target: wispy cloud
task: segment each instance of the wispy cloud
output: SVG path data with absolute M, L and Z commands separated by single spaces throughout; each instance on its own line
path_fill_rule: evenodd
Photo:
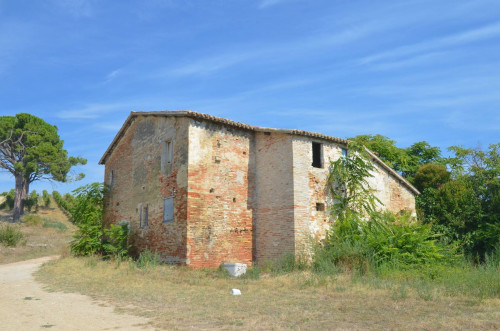
M 447 47 L 465 44 L 477 41 L 498 37 L 500 36 L 500 22 L 496 22 L 485 26 L 444 37 L 396 48 L 392 50 L 376 54 L 362 58 L 359 62 L 362 64 L 368 64 L 387 60 L 391 60 L 404 57 L 445 48 Z
M 264 53 L 263 51 L 242 51 L 240 52 L 231 52 L 213 56 L 197 60 L 172 70 L 167 70 L 168 75 L 180 76 L 199 75 L 205 75 L 230 67 L 239 63 L 247 61 Z
M 108 74 L 106 76 L 104 83 L 108 83 L 112 81 L 119 75 L 123 73 L 123 69 L 120 68 L 112 71 Z
M 158 72 L 155 72 L 154 76 L 177 76 L 208 75 L 244 63 L 252 62 L 254 64 L 278 62 L 280 63 L 300 58 L 312 54 L 317 54 L 321 50 L 333 49 L 340 46 L 366 38 L 381 31 L 391 28 L 394 22 L 390 24 L 379 21 L 373 21 L 362 24 L 328 32 L 324 32 L 293 40 L 270 44 L 250 44 L 242 45 L 236 50 L 224 52 L 192 61 L 188 63 L 177 65 L 174 69 L 168 68 Z

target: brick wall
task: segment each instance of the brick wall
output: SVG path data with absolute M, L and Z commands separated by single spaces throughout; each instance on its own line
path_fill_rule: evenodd
M 187 185 L 187 150 L 188 118 L 167 117 L 137 116 L 134 120 L 107 160 L 105 171 L 105 179 L 108 184 L 112 169 L 114 173 L 114 183 L 108 195 L 105 214 L 105 221 L 116 223 L 122 220 L 130 222 L 132 242 L 137 253 L 145 249 L 159 252 L 163 260 L 170 263 L 183 263 L 186 258 L 186 227 L 187 201 L 186 197 Z M 163 224 L 163 199 L 174 196 L 174 222 Z M 167 139 L 171 139 L 173 150 L 173 159 L 171 165 L 162 167 L 162 162 L 161 158 L 163 145 Z M 146 228 L 141 228 L 139 224 L 140 212 L 147 204 L 148 224 Z
M 307 252 L 312 239 L 317 240 L 324 238 L 326 231 L 330 226 L 328 207 L 332 202 L 328 201 L 327 182 L 330 161 L 338 159 L 341 155 L 341 146 L 327 141 L 298 136 L 294 136 L 293 141 L 293 152 L 294 166 L 293 170 L 294 186 L 295 224 L 295 234 L 296 238 L 295 251 L 300 254 Z M 313 155 L 312 150 L 312 142 L 322 143 L 322 168 L 317 168 L 312 166 Z M 317 204 L 322 204 L 325 210 L 317 210 Z
M 223 262 L 231 262 L 252 263 L 253 230 L 252 218 L 253 186 L 252 174 L 250 167 L 254 153 L 252 149 L 253 132 L 204 121 L 197 121 L 191 118 L 189 128 L 188 215 L 187 238 L 187 263 L 193 268 L 210 267 L 217 267 Z
M 261 132 L 255 132 L 256 156 L 256 172 L 255 179 L 256 211 L 255 257 L 258 262 L 279 258 L 284 254 L 294 252 L 294 209 L 292 136 L 287 134 L 273 132 L 268 134 Z
M 325 231 L 331 226 L 328 210 L 332 203 L 328 198 L 327 183 L 330 162 L 338 159 L 342 154 L 342 146 L 328 141 L 299 136 L 293 136 L 293 167 L 295 236 L 295 253 L 308 252 L 309 244 L 313 238 L 314 241 L 325 237 Z M 373 177 L 368 179 L 369 186 L 377 190 L 375 194 L 382 202 L 384 206 L 379 205 L 379 209 L 387 209 L 393 212 L 397 212 L 401 210 L 411 210 L 415 215 L 415 203 L 414 196 L 410 190 L 386 170 L 374 162 L 375 169 L 372 173 Z M 323 168 L 312 167 L 312 141 L 322 143 L 322 150 Z M 315 207 L 318 203 L 325 204 L 325 211 L 320 211 Z
M 328 214 L 329 201 L 326 189 L 329 163 L 341 156 L 341 146 L 329 141 L 285 133 L 253 131 L 187 117 L 149 116 L 136 116 L 106 161 L 105 180 L 108 184 L 114 170 L 114 184 L 106 200 L 105 222 L 130 221 L 134 245 L 138 253 L 146 248 L 159 252 L 165 262 L 187 264 L 195 268 L 219 266 L 221 262 L 240 262 L 249 264 L 279 258 L 285 253 L 304 253 L 310 240 L 323 238 L 330 225 Z M 395 212 L 405 208 L 415 212 L 414 196 L 411 191 L 383 168 L 377 165 L 373 176 L 369 181 L 386 208 Z M 174 222 L 163 223 L 163 199 L 174 197 Z M 322 144 L 322 168 L 312 167 L 312 140 Z M 173 159 L 171 165 L 162 161 L 164 142 L 169 140 L 173 148 Z M 147 205 L 149 226 L 143 228 L 139 226 L 140 209 Z M 326 210 L 319 210 L 322 204 Z

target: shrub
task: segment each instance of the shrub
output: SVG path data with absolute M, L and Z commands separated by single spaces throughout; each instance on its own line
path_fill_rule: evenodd
M 61 196 L 59 192 L 55 191 L 52 192 L 52 197 L 53 197 L 56 203 L 59 207 L 66 215 L 70 217 L 73 222 L 72 216 L 72 213 L 73 205 Z
M 47 190 L 43 190 L 42 192 L 42 196 L 45 208 L 46 207 L 50 207 L 51 200 L 50 195 Z
M 450 246 L 441 245 L 435 240 L 436 236 L 432 231 L 430 225 L 423 224 L 414 219 L 408 213 L 397 215 L 387 212 L 383 213 L 373 213 L 367 221 L 359 221 L 353 217 L 334 224 L 328 234 L 324 250 L 319 256 L 325 260 L 325 253 L 333 263 L 348 269 L 358 269 L 365 272 L 370 266 L 376 268 L 383 264 L 404 269 L 420 265 L 450 262 L 456 256 Z
M 103 184 L 95 183 L 78 188 L 74 191 L 76 195 L 74 208 L 71 209 L 72 221 L 80 227 L 75 234 L 74 239 L 71 243 L 71 250 L 76 255 L 88 255 L 101 254 L 103 251 L 103 245 L 102 241 L 104 234 L 104 229 L 102 221 L 103 211 L 104 188 Z M 59 204 L 59 196 L 56 200 Z
M 12 209 L 14 205 L 14 201 L 15 191 L 16 190 L 12 189 L 8 192 L 1 193 L 3 194 L 1 195 L 5 196 L 5 201 L 1 204 L 0 205 L 0 209 Z
M 120 258 L 128 255 L 131 247 L 128 243 L 129 227 L 128 222 L 120 222 L 119 226 L 111 223 L 110 228 L 104 230 L 103 248 L 103 252 L 105 256 L 114 257 Z
M 145 268 L 159 265 L 161 262 L 161 258 L 159 254 L 155 251 L 156 252 L 153 252 L 148 249 L 147 249 L 140 253 L 140 254 L 138 258 L 137 259 L 136 264 L 138 268 L 143 269 Z
M 38 205 L 39 196 L 37 192 L 34 189 L 29 195 L 27 199 L 24 200 L 24 204 L 28 211 L 29 212 L 30 212 L 34 209 L 36 211 L 38 211 L 39 206 Z
M 22 244 L 27 242 L 24 240 L 24 235 L 20 229 L 20 227 L 11 225 L 2 225 L 4 226 L 0 226 L 0 243 L 4 244 L 5 246 L 9 246 L 14 247 L 21 243 Z
M 129 254 L 128 236 L 129 234 L 128 223 L 124 222 L 117 225 L 111 225 L 107 230 L 104 226 L 103 219 L 104 197 L 106 189 L 103 183 L 93 183 L 79 188 L 74 191 L 75 197 L 73 198 L 74 204 L 71 210 L 72 221 L 79 227 L 75 234 L 74 239 L 71 243 L 71 249 L 74 254 L 83 256 L 97 254 L 106 257 L 113 257 L 120 258 Z

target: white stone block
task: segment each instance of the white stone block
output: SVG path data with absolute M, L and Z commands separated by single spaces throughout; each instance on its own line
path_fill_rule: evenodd
M 238 289 L 232 289 L 232 295 L 241 295 L 241 291 Z
M 223 263 L 224 268 L 228 271 L 231 276 L 238 277 L 246 273 L 247 265 L 242 263 Z

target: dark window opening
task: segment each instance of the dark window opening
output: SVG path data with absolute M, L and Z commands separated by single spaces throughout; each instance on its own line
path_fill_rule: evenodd
M 347 158 L 348 152 L 348 150 L 344 148 L 342 148 L 342 156 L 343 158 Z
M 323 167 L 322 156 L 322 143 L 312 142 L 312 166 L 317 168 L 321 168 Z
M 323 203 L 316 203 L 316 211 L 325 211 L 325 204 Z

